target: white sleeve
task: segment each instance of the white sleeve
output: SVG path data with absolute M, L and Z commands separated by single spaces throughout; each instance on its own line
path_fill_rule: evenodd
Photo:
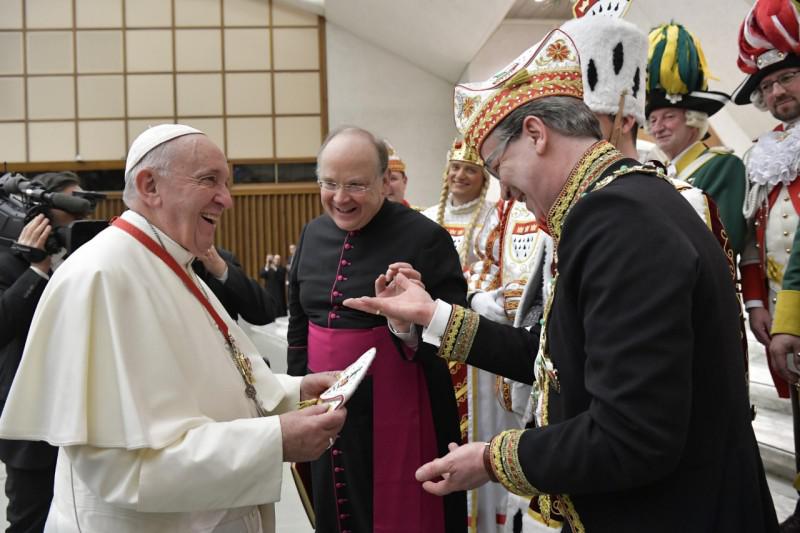
M 243 419 L 226 422 L 212 422 L 187 431 L 182 438 L 163 449 L 148 449 L 130 450 L 115 448 L 99 448 L 86 445 L 70 446 L 64 448 L 77 474 L 95 495 L 107 503 L 144 512 L 187 512 L 233 508 L 275 502 L 280 499 L 282 478 L 282 436 L 278 416 Z
M 436 299 L 436 309 L 429 325 L 423 329 L 422 337 L 423 341 L 436 347 L 440 347 L 441 338 L 444 334 L 447 327 L 452 309 L 451 305 L 446 303 L 439 299 Z

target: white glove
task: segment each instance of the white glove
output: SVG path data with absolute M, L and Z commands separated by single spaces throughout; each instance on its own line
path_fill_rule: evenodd
M 499 288 L 494 290 L 486 292 L 478 292 L 471 298 L 471 309 L 483 316 L 495 322 L 506 323 L 509 321 L 505 313 L 504 306 L 503 288 Z

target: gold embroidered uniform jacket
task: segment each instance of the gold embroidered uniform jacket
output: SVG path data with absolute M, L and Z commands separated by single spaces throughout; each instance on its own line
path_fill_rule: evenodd
M 627 174 L 599 190 L 581 196 L 566 217 L 557 247 L 558 277 L 546 329 L 552 367 L 545 410 L 549 425 L 520 432 L 515 445 L 503 449 L 503 463 L 512 466 L 505 478 L 524 481 L 508 489 L 529 488 L 528 494 L 569 495 L 578 518 L 575 530 L 591 532 L 777 532 L 777 522 L 749 416 L 739 324 L 738 303 L 726 260 L 717 243 L 691 208 L 665 179 L 639 174 Z M 456 338 L 451 357 L 519 381 L 533 381 L 532 354 L 537 344 L 525 331 L 490 322 L 465 316 L 459 329 L 472 329 L 471 339 Z M 597 181 L 624 165 L 636 165 L 630 159 L 612 164 Z M 452 336 L 453 317 L 442 339 Z

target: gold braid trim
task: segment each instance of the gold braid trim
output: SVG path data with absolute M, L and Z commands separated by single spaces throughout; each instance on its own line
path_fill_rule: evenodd
M 463 319 L 457 335 L 453 352 L 453 358 L 463 364 L 466 360 L 472 347 L 479 323 L 479 314 L 470 310 L 465 310 Z
M 622 155 L 607 142 L 601 141 L 591 147 L 573 169 L 565 185 L 548 214 L 547 225 L 551 232 L 555 245 L 554 261 L 557 267 L 557 247 L 566 217 L 571 209 L 583 195 L 604 188 L 622 175 L 633 173 L 653 174 L 666 180 L 666 176 L 659 169 L 649 166 L 623 166 L 608 176 L 598 179 L 612 164 L 622 159 Z M 558 372 L 551 361 L 547 336 L 548 325 L 558 284 L 559 277 L 557 269 L 543 310 L 542 329 L 540 348 L 535 367 L 535 384 L 533 393 L 537 401 L 538 416 L 537 425 L 542 427 L 549 425 L 549 394 L 551 386 L 559 392 Z M 568 521 L 575 533 L 585 533 L 585 529 L 572 501 L 568 495 L 543 495 L 538 498 L 539 512 L 543 519 L 550 521 L 553 515 L 562 516 Z
M 556 248 L 561 235 L 564 219 L 571 208 L 578 200 L 582 194 L 610 165 L 625 157 L 609 143 L 605 141 L 598 141 L 586 152 L 572 170 L 565 184 L 551 208 L 546 219 L 546 225 L 550 229 Z
M 564 517 L 570 525 L 573 533 L 585 533 L 586 531 L 585 527 L 582 523 L 575 508 L 574 504 L 568 495 L 558 495 L 553 499 L 552 506 L 554 511 Z
M 457 334 L 464 316 L 464 308 L 457 305 L 453 305 L 446 329 L 442 337 L 442 341 L 436 356 L 449 360 L 450 360 L 456 340 Z
M 499 481 L 507 490 L 521 496 L 530 497 L 542 493 L 526 479 L 519 460 L 518 451 L 519 442 L 524 430 L 516 429 L 504 431 L 493 438 L 490 444 L 490 449 L 493 469 Z

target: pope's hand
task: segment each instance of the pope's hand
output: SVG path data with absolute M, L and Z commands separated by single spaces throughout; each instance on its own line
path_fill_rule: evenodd
M 283 462 L 304 462 L 317 459 L 329 448 L 344 424 L 347 410 L 343 407 L 329 411 L 329 406 L 325 404 L 311 406 L 303 409 L 283 414 L 279 416 L 282 435 Z
M 457 491 L 466 490 L 476 488 L 491 480 L 485 467 L 483 457 L 486 444 L 481 442 L 475 442 L 459 446 L 453 442 L 448 445 L 449 453 L 442 458 L 438 458 L 420 467 L 416 472 L 416 479 L 423 483 L 423 489 L 432 494 L 442 496 Z
M 429 325 L 436 308 L 436 304 L 422 286 L 420 280 L 410 279 L 401 272 L 397 272 L 390 284 L 383 273 L 376 282 L 377 297 L 369 297 L 351 298 L 344 300 L 343 305 L 365 312 L 375 314 L 382 314 L 393 321 L 393 326 L 399 331 L 397 324 L 407 324 L 414 323 L 425 327 Z
M 300 399 L 301 401 L 318 398 L 320 394 L 333 385 L 338 378 L 340 372 L 322 372 L 305 375 L 301 381 L 301 390 Z

